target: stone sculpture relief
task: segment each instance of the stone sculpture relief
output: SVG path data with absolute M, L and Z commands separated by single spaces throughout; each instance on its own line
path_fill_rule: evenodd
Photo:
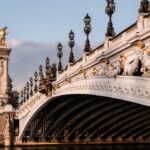
M 150 77 L 150 48 L 146 47 L 144 42 L 142 41 L 137 41 L 136 43 L 135 41 L 134 48 L 135 52 L 137 55 L 139 59 L 142 64 L 141 70 L 140 71 L 144 74 L 141 76 L 146 77 Z
M 7 27 L 3 27 L 5 28 L 1 28 L 0 31 L 0 45 L 5 45 L 5 37 L 7 34 Z
M 100 61 L 100 68 L 98 69 L 93 68 L 92 74 L 94 75 L 92 76 L 99 75 L 97 76 L 115 77 L 118 75 L 131 76 L 137 76 L 150 77 L 150 48 L 145 47 L 145 45 L 143 41 L 138 41 L 133 44 L 134 46 L 134 53 L 132 56 L 128 57 L 123 54 L 121 54 L 119 58 L 118 64 L 119 65 L 115 66 L 111 63 L 110 63 L 109 59 L 105 58 Z
M 146 48 L 143 53 L 142 60 L 141 59 L 142 63 L 142 66 L 141 71 L 143 72 L 143 76 L 146 77 L 150 77 L 150 49 L 148 48 Z

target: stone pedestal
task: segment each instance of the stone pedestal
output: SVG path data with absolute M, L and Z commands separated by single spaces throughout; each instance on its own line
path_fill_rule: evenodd
M 11 146 L 13 142 L 14 132 L 14 120 L 13 122 L 14 118 L 14 111 L 11 105 L 6 105 L 4 108 L 4 112 L 3 113 L 5 117 L 6 127 L 5 125 L 4 132 L 4 145 L 7 146 Z

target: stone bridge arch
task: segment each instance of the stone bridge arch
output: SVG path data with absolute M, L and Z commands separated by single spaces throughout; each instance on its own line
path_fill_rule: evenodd
M 148 84 L 149 78 L 131 77 L 122 77 L 122 76 L 115 78 L 110 78 L 100 77 L 96 76 L 98 77 L 82 79 L 71 83 L 66 84 L 58 88 L 53 92 L 51 96 L 47 96 L 43 94 L 39 93 L 37 93 L 32 97 L 28 101 L 27 103 L 23 105 L 17 113 L 20 125 L 19 128 L 19 138 L 21 139 L 24 135 L 30 125 L 30 124 L 34 119 L 36 116 L 40 111 L 42 112 L 45 107 L 55 100 L 58 100 L 62 98 L 66 104 L 67 105 L 70 101 L 74 101 L 71 103 L 75 103 L 75 99 L 79 99 L 85 96 L 88 100 L 88 97 L 94 97 L 95 100 L 97 96 L 100 99 L 102 96 L 105 99 L 109 98 L 110 100 L 113 99 L 121 99 L 120 101 L 130 102 L 147 106 L 150 106 L 149 97 L 150 99 L 150 88 Z M 61 107 L 65 107 L 64 106 L 62 101 L 61 104 L 57 106 L 55 111 L 53 109 L 54 114 L 57 109 L 57 112 Z M 77 109 L 78 107 L 82 107 L 82 105 L 86 105 L 86 100 L 85 103 L 80 105 L 73 109 Z M 39 128 L 38 126 L 35 132 L 32 136 L 34 137 Z M 58 119 L 57 121 L 52 127 L 52 129 L 57 125 Z M 44 112 L 48 114 L 52 111 L 50 109 L 49 112 Z M 38 119 L 35 119 L 37 122 L 38 123 Z M 45 117 L 47 116 L 42 116 Z

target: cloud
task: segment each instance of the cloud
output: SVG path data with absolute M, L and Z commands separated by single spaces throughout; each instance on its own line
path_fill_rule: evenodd
M 17 47 L 23 44 L 23 41 L 15 39 L 11 39 L 13 40 L 8 41 L 8 45 L 9 45 L 13 48 Z
M 38 42 L 26 41 L 15 39 L 13 39 L 9 41 L 8 44 L 12 49 L 11 56 L 10 54 L 9 73 L 10 75 L 13 80 L 14 89 L 16 89 L 20 91 L 29 79 L 31 77 L 33 77 L 35 71 L 38 71 L 38 67 L 41 63 L 43 66 L 46 58 L 47 57 L 49 57 L 51 62 L 51 63 L 56 62 L 57 62 L 58 58 L 57 57 L 57 44 L 59 43 L 42 43 Z M 63 56 L 62 61 L 65 67 L 68 61 L 68 57 L 70 50 L 67 43 L 63 43 Z M 74 52 L 76 60 L 80 57 L 81 57 L 82 52 L 81 47 L 82 46 L 76 45 L 75 49 L 74 47 Z

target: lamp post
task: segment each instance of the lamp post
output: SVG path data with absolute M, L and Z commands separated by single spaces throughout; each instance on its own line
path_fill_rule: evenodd
M 51 70 L 52 68 L 52 75 L 54 82 L 56 80 L 56 76 L 57 70 L 56 63 L 53 63 L 52 66 Z
M 33 96 L 33 89 L 32 91 L 33 84 L 33 80 L 31 76 L 30 81 L 30 96 Z
M 111 37 L 115 36 L 115 33 L 112 21 L 112 16 L 115 11 L 115 4 L 114 0 L 107 0 L 107 5 L 105 11 L 108 16 L 109 16 L 109 20 L 106 34 L 107 37 Z
M 28 101 L 29 98 L 29 85 L 30 87 L 29 82 L 26 83 L 27 96 L 28 97 L 26 97 Z
M 46 79 L 48 83 L 50 79 L 51 80 L 52 75 L 51 72 L 50 59 L 47 57 L 45 61 L 45 71 L 46 69 L 45 75 L 46 73 Z
M 26 102 L 26 90 L 27 90 L 25 86 L 24 88 L 24 102 Z
M 21 100 L 20 104 L 22 104 L 24 101 L 24 92 L 25 91 L 21 90 Z
M 139 12 L 140 14 L 145 13 L 149 13 L 149 1 L 147 0 L 142 0 L 141 3 L 139 10 Z
M 87 37 L 86 41 L 85 42 L 85 46 L 84 51 L 85 53 L 89 53 L 91 50 L 90 44 L 89 35 L 92 29 L 91 26 L 90 22 L 91 24 L 91 17 L 87 14 L 84 19 L 85 27 L 84 26 L 84 31 Z
M 44 77 L 43 74 L 43 68 L 41 64 L 39 67 L 39 89 L 42 85 L 43 86 Z
M 75 36 L 72 30 L 71 30 L 69 34 L 69 40 L 70 40 L 68 44 L 69 45 L 71 50 L 70 53 L 69 59 L 69 63 L 72 64 L 75 62 L 73 51 L 73 48 L 75 44 L 74 40 L 74 36 Z
M 58 51 L 57 55 L 59 59 L 58 66 L 58 71 L 61 72 L 63 68 L 62 65 L 61 59 L 63 55 L 62 50 L 62 44 L 60 42 L 57 47 Z
M 34 74 L 34 82 L 35 80 L 34 89 L 35 94 L 36 93 L 38 89 L 37 86 L 38 77 L 38 73 L 36 71 Z

